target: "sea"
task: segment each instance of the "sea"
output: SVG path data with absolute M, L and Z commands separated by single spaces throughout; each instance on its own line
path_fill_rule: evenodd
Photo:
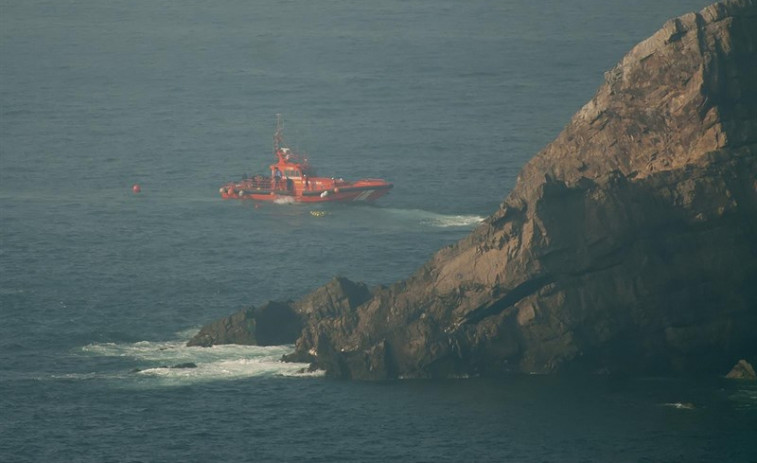
M 333 380 L 279 359 L 294 346 L 247 346 L 185 347 L 186 341 L 205 323 L 269 300 L 295 300 L 340 275 L 375 287 L 406 279 L 438 249 L 461 239 L 497 208 L 514 185 L 520 168 L 559 133 L 628 50 L 672 18 L 707 6 L 703 0 L 575 1 L 329 0 L 0 0 L 0 462 L 757 462 L 757 385 L 716 377 L 570 377 L 534 375 L 499 379 L 471 378 L 369 382 Z M 226 182 L 265 171 L 270 163 L 276 115 L 281 114 L 288 145 L 307 154 L 322 176 L 385 178 L 396 187 L 374 204 L 324 206 L 221 200 L 218 189 Z

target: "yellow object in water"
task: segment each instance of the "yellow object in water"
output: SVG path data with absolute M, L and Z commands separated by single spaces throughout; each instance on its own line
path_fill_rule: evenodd
M 326 216 L 326 211 L 313 210 L 309 212 L 311 213 L 310 214 L 316 217 Z

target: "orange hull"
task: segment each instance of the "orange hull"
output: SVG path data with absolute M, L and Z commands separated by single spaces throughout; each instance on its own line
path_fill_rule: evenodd
M 353 182 L 323 178 L 309 179 L 307 186 L 301 179 L 291 179 L 288 189 L 286 182 L 282 180 L 277 186 L 269 177 L 261 178 L 245 179 L 239 182 L 230 182 L 221 187 L 220 192 L 223 199 L 248 199 L 262 201 L 288 201 L 308 203 L 339 202 L 371 202 L 389 193 L 394 184 L 378 179 L 364 179 Z

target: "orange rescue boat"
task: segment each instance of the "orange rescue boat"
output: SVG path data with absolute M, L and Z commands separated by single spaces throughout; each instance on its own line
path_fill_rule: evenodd
M 257 175 L 234 182 L 227 183 L 220 188 L 220 193 L 223 199 L 249 199 L 263 201 L 285 201 L 313 203 L 359 201 L 373 201 L 389 193 L 393 185 L 381 179 L 362 179 L 355 181 L 348 181 L 340 178 L 318 177 L 307 158 L 294 152 L 284 144 L 280 115 L 277 115 L 277 123 L 274 138 L 274 151 L 276 162 L 270 165 L 270 175 Z

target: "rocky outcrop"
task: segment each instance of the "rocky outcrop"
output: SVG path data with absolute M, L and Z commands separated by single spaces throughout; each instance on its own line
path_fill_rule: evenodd
M 243 309 L 231 315 L 204 326 L 186 345 L 191 346 L 208 346 L 222 344 L 258 345 L 262 346 L 292 344 L 297 341 L 298 352 L 306 351 L 304 355 L 291 356 L 291 360 L 312 361 L 304 346 L 316 342 L 318 338 L 318 326 L 334 328 L 332 321 L 337 320 L 349 313 L 369 298 L 371 293 L 365 284 L 352 282 L 344 278 L 336 277 L 330 282 L 297 302 L 288 301 L 284 302 L 270 301 L 259 308 L 253 307 Z
M 741 359 L 731 370 L 726 376 L 726 378 L 753 381 L 757 381 L 757 374 L 752 366 L 747 360 Z
M 256 345 L 254 314 L 254 308 L 246 308 L 229 316 L 213 322 L 202 327 L 198 334 L 189 340 L 187 346 L 194 346 L 209 347 L 213 345 L 227 344 Z
M 270 301 L 259 308 L 250 307 L 205 326 L 188 342 L 187 346 L 200 346 L 207 347 L 212 345 L 223 344 L 258 345 L 262 346 L 290 344 L 294 342 L 300 334 L 303 324 L 301 316 L 295 311 L 290 303 Z
M 752 0 L 730 0 L 666 22 L 662 29 L 633 49 L 607 76 L 593 99 L 576 114 L 562 133 L 522 169 L 515 187 L 496 212 L 464 240 L 439 251 L 409 279 L 348 301 L 311 296 L 290 305 L 300 316 L 304 326 L 291 359 L 307 360 L 337 377 L 365 379 L 494 375 L 518 372 L 546 373 L 566 370 L 646 372 L 722 372 L 735 359 L 757 353 L 757 339 L 752 335 L 757 324 L 757 29 L 757 8 Z M 341 281 L 340 286 L 351 287 L 354 283 Z M 325 286 L 314 293 L 329 293 Z

